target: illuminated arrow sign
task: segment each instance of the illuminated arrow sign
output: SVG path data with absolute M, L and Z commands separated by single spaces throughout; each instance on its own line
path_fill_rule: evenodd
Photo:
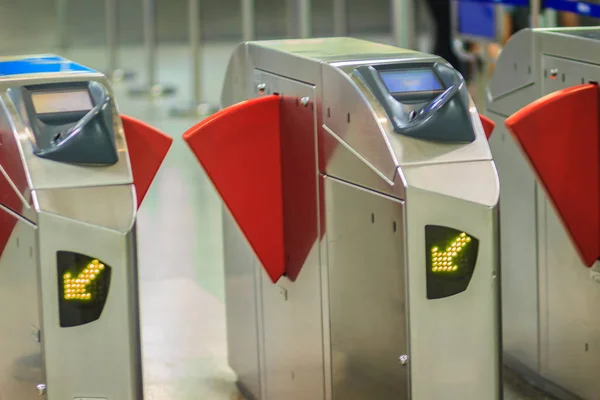
M 65 273 L 63 276 L 64 283 L 63 288 L 64 293 L 63 294 L 65 300 L 82 300 L 87 301 L 92 300 L 92 293 L 88 292 L 87 288 L 93 281 L 97 279 L 100 274 L 104 271 L 105 267 L 99 260 L 95 259 L 88 264 L 84 270 L 75 277 L 69 272 Z
M 437 246 L 432 247 L 431 251 L 432 253 L 432 272 L 453 272 L 458 270 L 458 266 L 456 263 L 456 258 L 464 248 L 472 239 L 463 232 L 455 239 L 445 251 L 440 251 Z

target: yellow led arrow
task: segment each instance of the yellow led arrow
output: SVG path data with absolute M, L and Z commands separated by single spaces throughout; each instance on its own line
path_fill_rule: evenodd
M 92 300 L 92 294 L 87 291 L 86 287 L 97 278 L 99 274 L 103 271 L 105 267 L 99 260 L 95 259 L 89 263 L 86 267 L 75 279 L 69 271 L 63 275 L 64 283 L 64 298 L 67 300 Z
M 441 251 L 436 247 L 431 248 L 432 256 L 432 272 L 448 272 L 457 271 L 458 267 L 455 263 L 455 259 L 457 256 L 470 241 L 471 243 L 471 238 L 467 234 L 462 232 L 445 251 Z

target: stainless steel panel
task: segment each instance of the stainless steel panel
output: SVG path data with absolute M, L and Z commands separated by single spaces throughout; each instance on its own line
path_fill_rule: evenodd
M 327 177 L 325 183 L 326 230 L 329 272 L 329 313 L 330 317 L 333 399 L 345 400 L 382 399 L 409 399 L 409 368 L 400 364 L 399 357 L 408 353 L 407 333 L 406 268 L 404 218 L 404 205 L 402 201 Z
M 403 198 L 405 194 L 405 188 L 400 175 L 396 174 L 396 180 L 399 182 L 391 182 L 377 173 L 363 157 L 344 142 L 332 131 L 324 125 L 320 135 L 321 141 L 321 145 L 327 149 L 327 158 L 324 169 L 328 175 L 344 181 L 350 182 L 356 185 L 398 198 Z
M 71 219 L 124 233 L 128 232 L 133 228 L 137 211 L 137 201 L 135 197 L 135 190 L 133 185 L 120 185 L 116 186 L 90 187 L 77 188 L 42 190 L 35 190 L 32 194 L 35 206 L 37 210 L 65 217 Z
M 542 85 L 542 96 L 558 90 L 585 83 L 589 83 L 590 81 L 599 82 L 600 76 L 600 66 L 554 56 L 543 55 L 541 58 L 541 67 L 543 72 L 541 81 Z M 551 79 L 551 72 L 555 72 L 558 76 L 554 79 Z
M 542 218 L 538 221 L 540 281 L 544 283 L 540 288 L 540 320 L 541 324 L 540 341 L 542 346 L 540 371 L 542 375 L 566 389 L 586 399 L 592 399 L 600 390 L 600 386 L 595 373 L 600 370 L 600 318 L 597 314 L 595 305 L 600 299 L 600 286 L 591 279 L 589 269 L 582 264 L 569 236 L 556 211 L 543 189 L 539 186 L 538 205 L 543 213 Z M 547 94 L 567 87 L 600 79 L 600 66 L 552 56 L 542 56 L 542 67 L 547 73 L 542 81 L 543 94 Z M 556 71 L 557 79 L 549 79 L 550 71 Z
M 495 67 L 493 76 L 490 81 L 488 90 L 492 98 L 495 99 L 532 83 L 537 79 L 534 74 L 535 70 L 535 55 L 534 31 L 526 29 L 518 32 L 512 36 L 509 42 L 503 49 L 502 56 L 498 59 Z
M 584 266 L 553 206 L 548 201 L 546 209 L 546 249 L 547 289 L 543 292 L 547 306 L 545 310 L 547 321 L 546 330 L 542 332 L 546 339 L 547 364 L 544 365 L 544 375 L 564 388 L 586 399 L 595 399 L 600 391 L 600 382 L 597 375 L 600 370 L 600 317 L 597 306 L 600 302 L 600 285 L 592 280 L 589 269 Z
M 492 83 L 490 111 L 497 125 L 490 142 L 499 173 L 501 185 L 502 263 L 504 349 L 509 359 L 537 372 L 539 380 L 547 380 L 586 399 L 595 399 L 600 388 L 596 375 L 600 368 L 599 355 L 600 320 L 595 309 L 599 300 L 599 288 L 590 277 L 590 271 L 582 265 L 569 237 L 548 198 L 519 147 L 504 127 L 504 118 L 543 95 L 568 87 L 600 79 L 600 69 L 597 65 L 596 53 L 599 41 L 571 35 L 571 28 L 529 31 L 515 35 L 502 53 Z M 531 64 L 532 78 L 519 90 L 513 90 L 513 82 L 524 82 L 524 67 Z M 588 33 L 597 34 L 599 28 L 590 28 Z M 510 89 L 500 96 L 502 87 Z
M 497 126 L 490 142 L 498 172 L 501 190 L 500 198 L 501 210 L 500 215 L 501 237 L 500 246 L 502 269 L 502 293 L 503 341 L 504 351 L 513 358 L 535 370 L 539 370 L 539 327 L 538 314 L 539 310 L 538 293 L 537 215 L 536 208 L 537 181 L 519 146 L 504 125 L 504 117 L 491 116 Z
M 549 29 L 541 29 L 535 30 L 535 40 L 538 47 L 534 54 L 538 58 L 541 54 L 548 55 L 553 55 L 581 62 L 594 63 L 598 62 L 597 54 L 599 41 L 582 37 L 573 36 L 568 32 L 581 31 L 581 27 L 575 28 Z M 584 28 L 590 32 L 598 32 L 600 28 L 596 27 Z
M 589 400 L 596 399 L 600 390 L 600 381 L 597 376 L 600 369 L 600 314 L 597 309 L 600 302 L 600 285 L 591 278 L 589 269 L 583 265 L 571 240 L 553 206 L 547 200 L 546 215 L 546 250 L 547 288 L 543 293 L 546 297 L 547 308 L 541 310 L 547 319 L 547 325 L 542 334 L 545 338 L 547 356 L 543 371 L 545 376 L 571 392 Z
M 242 43 L 236 47 L 229 61 L 223 86 L 221 97 L 221 107 L 224 108 L 239 102 L 248 98 L 249 91 L 252 80 L 252 68 L 247 64 L 251 61 L 248 58 L 248 49 L 246 43 Z
M 469 202 L 495 207 L 498 203 L 499 187 L 495 165 L 489 161 L 473 161 L 468 163 L 453 163 L 434 165 L 416 166 L 404 168 L 403 172 L 408 186 L 425 190 L 452 197 Z M 444 179 L 432 179 L 433 174 Z
M 225 298 L 227 329 L 228 355 L 229 364 L 236 374 L 239 382 L 258 399 L 263 399 L 260 380 L 261 376 L 259 354 L 262 349 L 262 343 L 259 339 L 258 313 L 259 301 L 256 278 L 261 267 L 256 257 L 232 216 L 224 209 L 223 216 L 224 257 L 225 287 Z
M 320 63 L 301 54 L 297 55 L 292 55 L 279 51 L 275 51 L 269 48 L 262 42 L 248 42 L 248 56 L 255 68 L 274 74 L 287 77 L 292 77 L 296 80 L 312 84 L 316 84 L 320 77 Z M 285 42 L 293 43 L 295 40 L 290 40 Z M 252 65 L 247 65 L 246 68 L 252 68 Z
M 41 273 L 41 300 L 44 307 L 43 319 L 45 356 L 49 399 L 63 399 L 72 398 L 74 394 L 82 397 L 130 400 L 142 399 L 142 387 L 140 337 L 138 316 L 137 273 L 135 231 L 124 233 L 98 227 L 47 213 L 41 212 L 38 217 L 39 266 Z M 73 251 L 98 258 L 111 267 L 111 281 L 109 294 L 100 319 L 88 324 L 70 328 L 61 328 L 58 322 L 58 297 L 57 250 Z
M 45 368 L 40 340 L 41 318 L 41 311 L 39 293 L 39 278 L 37 266 L 36 230 L 35 226 L 0 207 L 0 218 L 6 225 L 1 228 L 7 231 L 9 222 L 15 225 L 0 256 L 0 304 L 2 304 L 2 313 L 0 319 L 0 400 L 32 400 L 40 398 L 35 386 L 45 382 Z
M 323 338 L 321 314 L 321 277 L 319 251 L 319 242 L 315 236 L 315 240 L 307 255 L 297 279 L 293 282 L 284 276 L 274 285 L 261 269 L 263 342 L 264 350 L 264 367 L 266 382 L 264 400 L 288 399 L 293 400 L 307 400 L 322 399 L 324 395 L 324 369 Z M 255 82 L 265 82 L 270 89 L 281 94 L 286 98 L 300 98 L 307 97 L 313 102 L 317 94 L 314 86 L 258 71 L 255 76 Z M 309 135 L 303 140 L 316 141 L 316 108 L 306 114 L 313 117 L 311 121 L 298 121 L 299 124 L 305 124 L 310 127 L 306 132 L 282 132 L 288 135 Z M 316 158 L 307 161 L 315 166 L 315 186 L 317 186 L 316 166 L 317 162 Z M 319 219 L 318 211 L 311 217 L 317 225 Z M 295 107 L 295 101 L 281 105 Z M 316 206 L 318 200 L 316 196 L 313 200 Z
M 326 63 L 349 62 L 391 59 L 404 57 L 408 54 L 428 56 L 428 55 L 410 50 L 388 45 L 352 38 L 317 38 L 308 40 L 287 40 L 265 41 L 250 43 L 250 47 L 260 47 L 274 54 L 278 53 L 278 60 L 289 59 L 284 64 L 270 66 L 274 68 L 279 68 L 285 65 L 289 65 L 300 58 L 311 61 L 317 67 L 321 61 Z M 305 71 L 295 69 L 286 71 L 286 76 L 293 76 L 299 80 L 309 82 L 302 78 Z M 263 60 L 266 65 L 270 64 L 267 60 Z M 258 63 L 257 68 L 263 68 Z
M 372 103 L 377 103 L 375 99 L 369 99 L 365 100 L 364 96 L 350 77 L 335 67 L 324 64 L 322 71 L 323 98 L 322 103 L 323 125 L 356 152 L 360 154 L 370 167 L 389 182 L 393 182 L 398 162 L 393 152 L 390 144 L 383 133 L 382 121 L 387 122 L 387 118 L 377 119 L 372 108 Z
M 413 399 L 484 399 L 497 400 L 501 399 L 500 376 L 499 292 L 497 243 L 498 239 L 497 208 L 492 204 L 479 204 L 463 200 L 460 195 L 462 188 L 457 187 L 453 196 L 438 194 L 433 191 L 451 177 L 459 179 L 460 174 L 447 175 L 440 170 L 442 165 L 432 168 L 427 180 L 430 190 L 408 186 L 406 204 L 406 226 L 407 232 L 410 345 L 411 395 Z M 428 301 L 426 293 L 426 251 L 424 228 L 428 223 L 462 229 L 480 240 L 476 267 L 467 290 L 454 296 Z M 495 174 L 489 173 L 488 186 L 472 185 L 480 190 L 498 190 Z M 465 163 L 461 165 L 465 169 L 480 167 L 479 163 Z M 411 181 L 410 171 L 406 169 L 407 182 Z

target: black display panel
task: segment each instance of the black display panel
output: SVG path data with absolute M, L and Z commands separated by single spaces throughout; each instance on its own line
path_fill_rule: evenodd
M 83 325 L 99 319 L 105 305 L 109 291 L 111 275 L 111 267 L 98 259 L 81 254 L 67 251 L 58 251 L 57 256 L 58 284 L 59 292 L 59 314 L 61 327 L 71 327 Z
M 383 108 L 394 131 L 399 134 L 428 141 L 460 144 L 473 142 L 476 138 L 476 131 L 471 119 L 469 94 L 465 81 L 455 69 L 440 60 L 417 62 L 412 61 L 358 66 L 352 73 L 363 82 Z
M 478 254 L 479 240 L 468 233 L 452 228 L 428 224 L 425 228 L 426 246 L 427 299 L 438 299 L 458 294 L 466 290 L 472 277 L 476 264 Z
M 426 68 L 418 69 L 392 70 L 390 71 L 380 71 L 379 73 L 383 81 L 390 93 L 397 93 L 418 92 L 443 90 L 444 88 L 441 82 L 432 69 Z

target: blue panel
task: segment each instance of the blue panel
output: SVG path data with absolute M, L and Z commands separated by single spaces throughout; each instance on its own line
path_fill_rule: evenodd
M 496 5 L 482 2 L 464 1 L 459 1 L 458 6 L 458 34 L 496 41 L 497 37 L 495 6 Z
M 65 73 L 90 72 L 94 72 L 96 71 L 58 56 L 45 56 L 43 57 L 28 58 L 6 61 L 0 61 L 0 76 L 23 75 L 27 74 L 50 73 L 64 72 Z
M 542 3 L 546 8 L 553 9 L 558 11 L 562 11 L 571 12 L 581 15 L 589 16 L 591 17 L 600 18 L 600 5 L 595 3 L 588 2 L 582 1 L 560 0 L 546 0 Z
M 493 4 L 509 6 L 516 6 L 529 7 L 529 0 L 458 0 L 459 3 L 464 1 L 465 2 L 471 2 L 483 4 Z

